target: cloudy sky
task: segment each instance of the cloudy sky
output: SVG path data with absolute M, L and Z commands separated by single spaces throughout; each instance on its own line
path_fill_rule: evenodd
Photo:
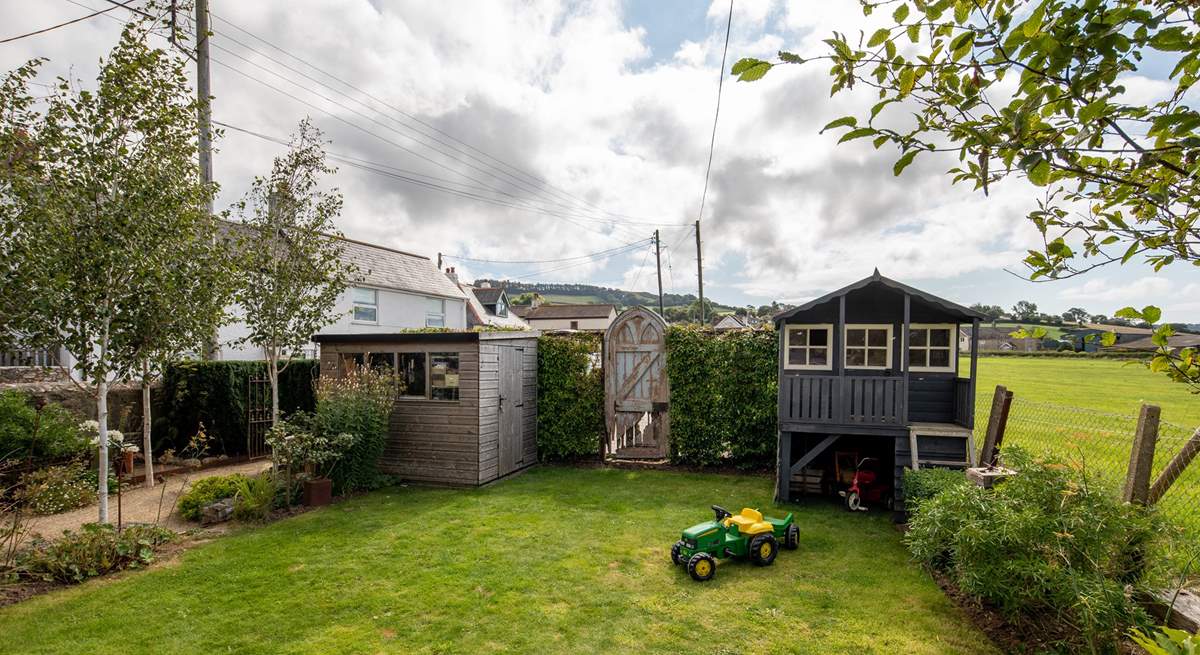
M 665 291 L 696 291 L 695 241 L 690 228 L 699 213 L 729 3 L 680 0 L 561 2 L 554 0 L 407 2 L 388 0 L 212 0 L 214 119 L 244 131 L 226 129 L 214 162 L 223 207 L 232 204 L 283 149 L 270 139 L 286 139 L 299 120 L 309 115 L 331 141 L 328 151 L 344 158 L 331 182 L 346 198 L 339 226 L 349 236 L 427 255 L 446 254 L 461 274 L 655 289 L 653 252 L 647 245 L 631 245 L 661 229 Z M 836 147 L 836 135 L 818 133 L 829 120 L 874 104 L 871 94 L 829 96 L 825 66 L 781 68 L 754 85 L 726 79 L 702 229 L 706 295 L 729 305 L 806 299 L 866 276 L 873 270 L 958 301 L 1010 305 L 1025 298 L 1054 313 L 1076 306 L 1107 315 L 1123 305 L 1153 300 L 1165 307 L 1165 320 L 1200 322 L 1200 278 L 1180 264 L 1156 276 L 1143 264 L 1103 269 L 1073 280 L 1038 285 L 1018 279 L 1023 252 L 1040 240 L 1024 217 L 1038 195 L 1025 181 L 1009 180 L 986 198 L 944 177 L 954 159 L 921 158 L 898 179 L 891 175 L 894 152 L 873 150 L 865 140 Z M 816 54 L 832 29 L 852 33 L 863 27 L 857 1 L 736 0 L 726 69 L 740 56 L 770 57 L 780 49 Z M 58 30 L 0 45 L 0 67 L 7 71 L 33 56 L 50 59 L 43 72 L 90 80 L 129 15 L 117 10 Z M 107 6 L 102 0 L 0 0 L 0 39 L 78 17 Z M 1150 74 L 1126 79 L 1131 94 L 1155 95 L 1164 85 Z M 523 261 L 507 265 L 474 260 Z

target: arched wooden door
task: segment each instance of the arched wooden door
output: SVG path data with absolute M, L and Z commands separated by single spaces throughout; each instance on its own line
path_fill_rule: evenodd
M 659 315 L 643 307 L 634 307 L 621 313 L 605 332 L 604 343 L 607 438 L 605 456 L 628 459 L 661 459 L 669 455 L 669 406 L 670 392 L 666 366 L 665 323 Z

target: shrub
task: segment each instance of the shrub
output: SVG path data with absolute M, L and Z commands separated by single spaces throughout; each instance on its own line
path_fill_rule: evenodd
M 62 406 L 54 403 L 48 403 L 40 411 L 32 405 L 24 394 L 14 390 L 0 392 L 0 459 L 12 457 L 31 458 L 35 461 L 52 461 L 86 455 L 90 450 L 89 442 L 79 429 L 79 418 Z
M 318 385 L 316 410 L 312 420 L 312 431 L 333 443 L 343 434 L 353 435 L 353 442 L 341 444 L 339 456 L 331 460 L 328 472 L 335 494 L 376 489 L 389 483 L 391 478 L 379 471 L 378 463 L 387 445 L 389 418 L 396 392 L 395 379 L 365 368 L 361 368 L 342 378 L 322 379 Z
M 180 514 L 185 520 L 196 521 L 202 519 L 202 508 L 218 500 L 235 497 L 241 483 L 247 477 L 241 474 L 232 474 L 223 476 L 212 476 L 196 480 L 190 487 L 179 499 L 178 504 Z
M 1070 651 L 1104 652 L 1113 650 L 1132 626 L 1145 625 L 1145 614 L 1130 598 L 1130 592 L 1146 586 L 1145 561 L 1164 533 L 1154 511 L 1117 501 L 1115 493 L 1102 480 L 1083 470 L 1052 461 L 1031 461 L 1026 455 L 1006 452 L 1006 460 L 1021 472 L 991 491 L 972 485 L 952 485 L 920 505 L 905 539 L 917 560 L 944 571 L 963 592 L 988 602 L 1013 619 L 1028 618 L 1057 625 L 1061 648 Z
M 36 470 L 21 477 L 19 498 L 33 513 L 41 515 L 53 514 L 83 507 L 95 502 L 97 498 L 96 488 L 83 465 L 77 462 L 62 466 L 52 466 Z
M 914 512 L 925 501 L 934 497 L 948 488 L 969 484 L 962 471 L 939 468 L 926 468 L 915 470 L 905 468 L 903 478 L 903 488 L 905 507 L 910 512 Z
M 234 496 L 234 506 L 233 515 L 235 519 L 242 521 L 264 521 L 276 506 L 279 493 L 279 487 L 272 472 L 268 471 L 255 476 L 244 478 L 236 482 L 237 491 Z
M 89 578 L 128 568 L 134 568 L 152 562 L 156 548 L 175 539 L 176 535 L 169 530 L 155 526 L 131 526 L 118 533 L 110 524 L 86 524 L 77 532 L 65 531 L 62 537 L 53 541 L 34 539 L 30 548 L 18 558 L 17 567 L 19 575 L 67 583 L 77 583 Z
M 544 461 L 567 460 L 599 456 L 601 439 L 605 431 L 603 374 L 598 361 L 601 348 L 599 335 L 584 333 L 567 335 L 545 335 L 538 338 L 538 390 L 537 433 L 539 458 Z

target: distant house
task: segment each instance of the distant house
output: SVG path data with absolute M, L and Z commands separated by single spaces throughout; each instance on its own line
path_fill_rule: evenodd
M 1116 334 L 1116 339 L 1112 347 L 1117 347 L 1133 341 L 1148 340 L 1153 333 L 1153 329 L 1141 327 L 1092 323 L 1088 323 L 1077 328 L 1064 330 L 1064 339 L 1070 341 L 1076 351 L 1095 352 L 1105 348 L 1101 342 L 1102 334 L 1110 332 Z
M 420 328 L 444 328 L 462 330 L 467 328 L 467 295 L 427 257 L 369 243 L 340 238 L 345 260 L 357 268 L 356 276 L 349 288 L 336 301 L 337 320 L 321 330 L 317 334 L 385 334 Z M 219 337 L 222 359 L 262 359 L 262 351 L 251 345 L 234 345 L 229 343 L 248 334 L 248 327 L 240 317 L 240 309 L 235 309 L 235 322 L 222 328 Z M 316 356 L 315 343 L 310 354 Z
M 518 329 L 529 329 L 529 324 L 514 312 L 505 289 L 492 287 L 486 281 L 482 286 L 476 287 L 463 283 L 458 283 L 467 298 L 467 324 L 468 328 L 483 327 Z M 445 271 L 452 281 L 458 282 L 455 269 L 451 268 Z
M 1032 352 L 1041 349 L 1041 341 L 1034 338 L 1027 338 L 1021 339 L 1010 336 L 1017 328 L 1011 327 L 988 327 L 980 326 L 979 331 L 979 352 L 994 351 L 1007 352 L 1011 351 Z M 958 332 L 959 349 L 964 352 L 969 350 L 971 346 L 971 334 L 969 329 L 961 328 Z
M 1107 349 L 1113 350 L 1154 352 L 1159 348 L 1152 340 L 1152 336 L 1145 336 L 1138 338 L 1132 338 L 1120 341 Z M 1181 333 L 1168 337 L 1168 348 L 1172 350 L 1189 347 L 1193 348 L 1200 347 L 1200 335 L 1188 333 Z
M 532 330 L 575 330 L 603 332 L 613 322 L 617 314 L 616 307 L 611 304 L 542 304 L 529 310 L 523 317 Z
M 717 331 L 724 331 L 750 328 L 751 326 L 741 318 L 733 314 L 726 314 L 726 315 L 715 317 L 713 323 L 713 329 Z

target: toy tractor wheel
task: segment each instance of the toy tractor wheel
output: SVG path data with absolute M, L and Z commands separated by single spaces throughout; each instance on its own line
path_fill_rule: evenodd
M 778 542 L 772 534 L 763 534 L 753 538 L 750 544 L 749 551 L 751 560 L 758 566 L 767 566 L 772 564 L 777 555 L 778 547 Z
M 859 511 L 863 509 L 863 505 L 861 497 L 857 492 L 848 492 L 845 496 L 845 506 L 848 511 Z
M 704 552 L 695 554 L 691 557 L 687 564 L 688 571 L 692 578 L 697 581 L 705 581 L 709 580 L 715 575 L 716 569 L 716 562 L 715 558 Z
M 799 530 L 797 525 L 791 523 L 786 530 L 784 543 L 784 547 L 791 550 L 796 550 L 799 546 Z
M 671 556 L 672 562 L 676 565 L 682 565 L 686 564 L 686 560 L 682 557 L 681 550 L 683 546 L 683 541 L 678 541 L 671 547 Z

